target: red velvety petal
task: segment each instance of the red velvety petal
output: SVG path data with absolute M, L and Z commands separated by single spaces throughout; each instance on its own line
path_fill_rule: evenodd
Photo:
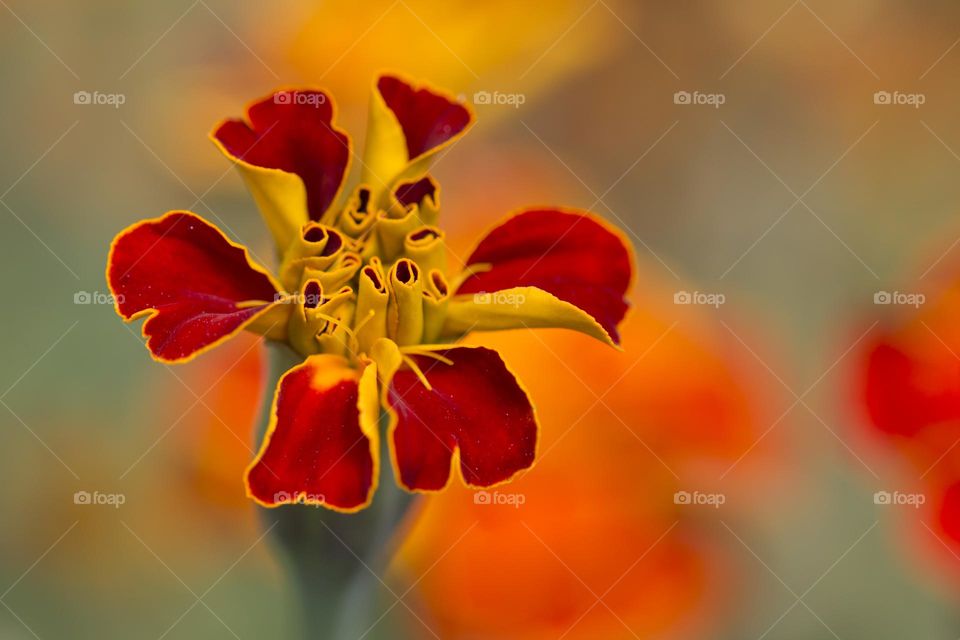
M 937 367 L 934 363 L 918 361 L 892 344 L 880 343 L 869 354 L 867 367 L 865 396 L 867 409 L 873 423 L 884 432 L 909 436 L 914 435 L 926 426 L 949 420 L 960 419 L 960 373 L 952 359 L 943 363 L 944 367 Z
M 461 473 L 468 485 L 488 486 L 504 481 L 534 464 L 538 427 L 534 410 L 527 396 L 496 351 L 484 348 L 456 347 L 432 352 L 452 361 L 451 365 L 427 356 L 412 356 L 432 387 L 429 391 L 410 368 L 402 368 L 395 373 L 388 390 L 388 402 L 397 418 L 392 434 L 395 462 L 401 483 L 411 490 L 439 490 L 449 481 L 453 451 L 459 448 Z
M 333 127 L 333 107 L 330 98 L 324 92 L 313 90 L 292 90 L 278 92 L 253 104 L 246 110 L 249 123 L 241 120 L 227 120 L 218 127 L 214 135 L 229 153 L 239 159 L 256 166 L 281 170 L 298 175 L 306 187 L 308 209 L 311 220 L 318 220 L 334 200 L 344 179 L 350 157 L 350 143 L 347 134 Z
M 337 356 L 326 355 L 311 358 L 287 372 L 280 380 L 274 400 L 270 425 L 260 452 L 247 471 L 248 494 L 263 506 L 276 506 L 300 501 L 310 504 L 323 504 L 339 510 L 355 510 L 368 503 L 374 480 L 374 464 L 369 439 L 360 428 L 358 373 Z
M 128 320 L 150 313 L 142 328 L 149 349 L 155 357 L 165 361 L 181 361 L 211 347 L 237 332 L 273 301 L 277 289 L 263 268 L 251 264 L 245 249 L 232 243 L 214 226 L 190 212 L 171 212 L 159 218 L 137 223 L 119 234 L 113 243 L 107 265 L 107 280 L 115 297 L 118 314 Z M 264 301 L 261 305 L 238 307 L 239 302 Z
M 386 104 L 398 119 L 405 136 L 408 153 L 411 160 L 440 145 L 464 130 L 471 120 L 470 112 L 462 105 L 452 101 L 425 88 L 416 89 L 399 78 L 392 76 L 383 76 L 378 80 L 377 87 Z
M 482 240 L 467 261 L 468 265 L 487 263 L 491 268 L 466 279 L 458 289 L 457 294 L 492 292 L 522 286 L 538 287 L 580 308 L 597 320 L 615 342 L 619 343 L 617 326 L 629 308 L 624 296 L 630 285 L 632 274 L 632 265 L 628 248 L 620 237 L 587 214 L 550 209 L 536 209 L 521 212 L 494 229 Z

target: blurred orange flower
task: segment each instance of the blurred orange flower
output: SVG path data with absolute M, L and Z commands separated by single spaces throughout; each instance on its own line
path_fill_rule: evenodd
M 260 406 L 266 371 L 266 354 L 255 335 L 240 334 L 238 340 L 208 354 L 187 369 L 180 379 L 194 391 L 183 395 L 181 383 L 172 380 L 178 395 L 183 396 L 185 407 L 179 407 L 173 412 L 179 415 L 191 407 L 182 428 L 177 431 L 183 441 L 178 447 L 177 464 L 185 465 L 185 473 L 175 475 L 189 486 L 182 494 L 191 496 L 207 509 L 215 508 L 233 519 L 238 513 L 251 514 L 249 503 L 237 481 L 255 453 L 253 446 L 253 429 Z M 202 397 L 199 402 L 194 394 Z
M 397 568 L 417 584 L 433 630 L 446 638 L 575 638 L 660 637 L 667 631 L 695 628 L 712 615 L 722 595 L 718 587 L 728 575 L 725 554 L 702 535 L 689 507 L 675 504 L 674 493 L 688 487 L 697 467 L 723 463 L 725 469 L 755 442 L 760 431 L 753 401 L 731 364 L 702 343 L 707 337 L 676 329 L 642 302 L 624 324 L 625 353 L 594 351 L 589 363 L 581 360 L 586 343 L 578 337 L 540 332 L 534 336 L 499 335 L 497 346 L 528 381 L 532 392 L 552 399 L 542 408 L 543 440 L 538 465 L 498 494 L 471 491 L 463 486 L 430 500 L 401 553 Z M 566 363 L 576 360 L 589 369 L 574 374 Z M 697 518 L 715 517 L 705 509 L 696 511 Z
M 941 574 L 949 566 L 955 566 L 954 558 L 960 547 L 960 397 L 960 280 L 949 283 L 939 292 L 880 331 L 865 351 L 857 390 L 860 402 L 871 425 L 884 441 L 907 466 L 900 481 L 923 494 L 926 501 L 918 516 L 913 534 Z M 960 580 L 960 572 L 955 572 L 949 577 Z
M 589 6 L 578 0 L 493 0 L 481 3 L 459 0 L 440 2 L 429 0 L 376 0 L 369 2 L 320 2 L 291 42 L 289 54 L 290 63 L 307 79 L 329 81 L 343 101 L 366 101 L 366 86 L 358 90 L 355 77 L 372 77 L 386 66 L 403 70 L 408 74 L 431 78 L 437 85 L 460 88 L 472 85 L 480 79 L 493 85 L 475 86 L 475 90 L 514 90 L 518 88 L 527 93 L 542 89 L 561 78 L 568 77 L 611 54 L 618 43 L 631 37 L 618 21 L 630 16 L 629 10 L 619 1 L 608 1 L 609 10 L 600 5 L 584 11 Z M 554 46 L 562 38 L 564 47 Z M 496 34 L 495 46 L 490 35 Z

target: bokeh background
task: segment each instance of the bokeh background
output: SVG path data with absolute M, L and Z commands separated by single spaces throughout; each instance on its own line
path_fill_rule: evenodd
M 440 85 L 474 103 L 482 91 L 501 98 L 475 105 L 479 124 L 436 165 L 453 251 L 468 252 L 471 238 L 515 207 L 558 203 L 590 209 L 623 227 L 638 253 L 638 276 L 622 354 L 559 332 L 488 336 L 525 380 L 545 419 L 540 463 L 504 492 L 524 498 L 521 506 L 474 504 L 473 492 L 458 488 L 426 501 L 387 579 L 401 598 L 380 621 L 390 638 L 846 638 L 956 638 L 960 526 L 960 391 L 958 318 L 960 163 L 960 9 L 955 2 L 780 0 L 653 2 L 630 0 L 231 2 L 200 0 L 159 3 L 0 0 L 0 61 L 4 90 L 0 136 L 0 228 L 3 352 L 0 368 L 0 638 L 273 638 L 295 632 L 293 598 L 241 484 L 262 375 L 262 347 L 252 336 L 176 369 L 155 363 L 105 302 L 104 264 L 111 237 L 129 223 L 179 207 L 196 211 L 263 256 L 269 241 L 240 180 L 205 136 L 214 123 L 279 85 L 324 85 L 338 98 L 340 122 L 360 141 L 373 74 L 387 68 Z M 120 506 L 74 504 L 77 491 L 123 496 Z M 75 92 L 111 94 L 119 105 L 75 103 Z

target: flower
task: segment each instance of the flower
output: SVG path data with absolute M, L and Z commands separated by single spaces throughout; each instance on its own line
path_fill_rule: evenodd
M 354 153 L 349 136 L 334 125 L 334 105 L 325 92 L 314 89 L 280 90 L 248 106 L 246 119 L 228 119 L 216 126 L 210 137 L 242 175 L 274 240 L 278 266 L 271 273 L 213 225 L 190 211 L 176 211 L 131 225 L 113 240 L 106 271 L 118 312 L 126 321 L 147 317 L 141 329 L 152 357 L 163 362 L 185 362 L 246 329 L 289 346 L 304 359 L 281 376 L 274 393 L 269 424 L 260 451 L 246 471 L 247 495 L 267 508 L 292 503 L 319 504 L 338 511 L 354 512 L 370 504 L 380 475 L 380 410 L 387 412 L 386 443 L 398 483 L 408 491 L 435 491 L 446 487 L 456 465 L 468 486 L 488 487 L 508 480 L 534 463 L 539 428 L 535 410 L 525 391 L 495 350 L 456 343 L 469 332 L 532 327 L 568 327 L 615 346 L 633 271 L 630 253 L 620 236 L 587 212 L 543 207 L 520 210 L 484 236 L 454 277 L 448 272 L 444 232 L 438 227 L 440 188 L 428 172 L 431 161 L 462 138 L 475 118 L 470 110 L 446 94 L 385 74 L 375 83 L 359 185 L 343 190 Z
M 732 615 L 747 560 L 735 539 L 713 534 L 738 506 L 760 504 L 757 485 L 769 486 L 769 468 L 783 469 L 778 445 L 757 439 L 773 420 L 763 408 L 772 391 L 759 371 L 752 373 L 733 354 L 734 339 L 692 316 L 673 329 L 676 312 L 657 300 L 669 300 L 668 292 L 646 281 L 643 301 L 621 326 L 624 339 L 645 355 L 604 351 L 570 372 L 564 365 L 590 345 L 582 336 L 566 332 L 535 339 L 516 332 L 487 337 L 505 353 L 524 352 L 516 367 L 542 404 L 542 456 L 535 470 L 508 486 L 486 491 L 453 488 L 425 504 L 394 562 L 394 575 L 416 586 L 417 613 L 444 639 L 491 638 L 506 640 L 676 637 L 714 637 Z M 716 477 L 756 445 L 722 488 L 729 502 L 723 509 L 699 508 L 676 503 L 675 492 L 718 485 Z M 431 637 L 414 617 L 409 625 L 423 637 Z M 535 375 L 543 370 L 557 370 L 553 376 Z
M 960 576 L 955 561 L 960 545 L 960 429 L 960 369 L 957 364 L 960 342 L 957 319 L 960 315 L 960 285 L 955 268 L 946 268 L 928 279 L 921 305 L 893 310 L 865 340 L 853 379 L 855 407 L 870 429 L 869 433 L 883 444 L 882 450 L 895 465 L 897 485 L 880 487 L 873 500 L 879 504 L 910 504 L 898 511 L 899 523 L 904 529 L 905 549 L 923 570 L 946 580 L 954 592 L 960 584 Z
M 489 0 L 480 4 L 469 0 L 405 0 L 402 6 L 390 0 L 370 0 L 362 3 L 334 2 L 311 3 L 292 28 L 277 15 L 254 16 L 261 21 L 274 19 L 266 29 L 250 30 L 262 38 L 250 43 L 253 50 L 270 52 L 290 64 L 296 74 L 306 77 L 322 77 L 334 88 L 341 104 L 367 99 L 355 77 L 368 77 L 387 64 L 450 86 L 478 83 L 480 77 L 487 88 L 516 85 L 518 74 L 532 66 L 535 70 L 524 77 L 523 90 L 530 103 L 566 80 L 588 72 L 609 58 L 632 36 L 616 21 L 582 19 L 574 30 L 567 28 L 583 15 L 585 6 L 581 0 Z M 610 10 L 631 23 L 631 5 L 623 0 L 604 0 Z M 487 109 L 484 118 L 503 118 L 508 109 Z M 490 33 L 498 34 L 496 46 L 491 46 Z M 562 46 L 556 46 L 557 36 L 563 32 Z M 430 33 L 442 34 L 442 41 Z

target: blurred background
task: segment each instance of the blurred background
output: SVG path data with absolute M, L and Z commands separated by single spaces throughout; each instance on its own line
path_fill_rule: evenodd
M 795 0 L 669 3 L 628 0 L 231 2 L 192 0 L 158 3 L 0 0 L 0 61 L 5 89 L 0 134 L 0 246 L 3 255 L 0 468 L 0 638 L 286 638 L 295 631 L 293 598 L 242 486 L 262 373 L 261 345 L 248 336 L 184 366 L 172 368 L 150 361 L 135 326 L 124 326 L 108 303 L 103 273 L 110 240 L 124 226 L 171 209 L 192 209 L 262 256 L 270 242 L 240 179 L 206 137 L 213 124 L 279 85 L 323 85 L 338 99 L 339 119 L 360 149 L 373 74 L 389 68 L 446 88 L 475 105 L 479 123 L 436 167 L 452 249 L 466 254 L 473 237 L 513 209 L 533 203 L 589 208 L 625 229 L 637 252 L 638 274 L 621 354 L 563 333 L 482 336 L 513 365 L 536 401 L 544 423 L 539 464 L 505 491 L 514 504 L 474 504 L 474 493 L 458 487 L 426 500 L 387 578 L 402 602 L 384 602 L 386 637 L 443 638 L 887 639 L 960 637 L 960 581 L 960 229 L 960 120 L 960 6 L 953 2 Z

